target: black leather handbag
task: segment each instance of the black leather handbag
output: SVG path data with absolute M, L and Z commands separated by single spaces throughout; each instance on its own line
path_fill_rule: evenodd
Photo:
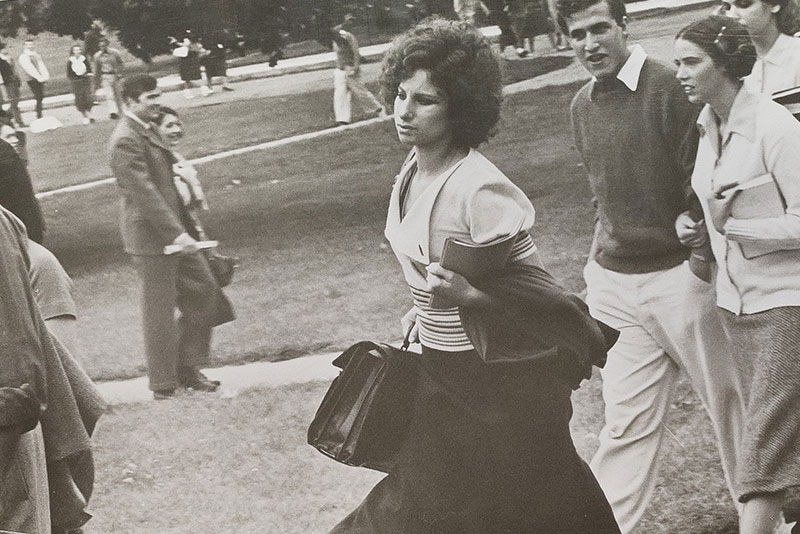
M 334 380 L 322 401 L 308 430 L 308 443 L 335 460 L 348 465 L 365 467 L 388 473 L 396 461 L 398 452 L 411 422 L 419 367 L 419 354 L 387 345 L 364 341 L 350 347 L 334 360 L 332 364 L 343 370 Z
M 226 287 L 231 283 L 235 268 L 238 266 L 238 258 L 220 254 L 213 249 L 209 249 L 204 252 L 210 268 L 215 279 L 220 287 Z

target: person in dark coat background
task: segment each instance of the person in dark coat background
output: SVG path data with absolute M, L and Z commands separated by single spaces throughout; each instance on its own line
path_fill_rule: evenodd
M 19 218 L 25 225 L 29 238 L 38 243 L 43 243 L 45 225 L 40 206 L 36 198 L 31 180 L 27 168 L 27 161 L 25 150 L 24 134 L 14 129 L 9 116 L 4 113 L 0 113 L 0 204 Z

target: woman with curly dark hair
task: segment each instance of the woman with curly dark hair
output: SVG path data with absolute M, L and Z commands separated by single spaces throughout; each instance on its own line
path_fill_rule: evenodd
M 405 338 L 423 346 L 412 421 L 395 465 L 358 508 L 333 529 L 333 533 L 415 534 L 570 533 L 619 533 L 610 508 L 589 469 L 576 452 L 568 427 L 571 415 L 570 386 L 587 376 L 585 367 L 575 376 L 545 360 L 544 353 L 603 359 L 612 335 L 591 319 L 583 302 L 565 293 L 542 268 L 530 233 L 535 212 L 527 196 L 476 149 L 493 132 L 500 115 L 502 92 L 500 64 L 487 39 L 469 24 L 435 18 L 426 20 L 397 38 L 385 55 L 380 81 L 384 102 L 394 106 L 396 135 L 411 150 L 396 180 L 391 194 L 385 234 L 397 257 L 413 298 L 413 308 L 400 320 Z M 477 246 L 505 238 L 513 243 L 504 267 L 474 280 L 440 266 L 445 239 L 454 238 Z

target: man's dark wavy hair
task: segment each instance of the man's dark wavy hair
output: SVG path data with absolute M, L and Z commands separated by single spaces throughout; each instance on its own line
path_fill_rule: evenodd
M 604 2 L 609 6 L 609 11 L 612 17 L 620 26 L 624 24 L 627 13 L 624 0 L 557 0 L 556 6 L 557 12 L 557 22 L 563 34 L 569 36 L 566 18 L 567 18 L 596 4 Z
M 396 38 L 385 55 L 380 76 L 381 95 L 388 108 L 392 106 L 400 83 L 412 76 L 419 69 L 429 70 L 431 81 L 444 96 L 447 104 L 447 117 L 455 145 L 465 147 L 477 147 L 492 135 L 499 119 L 502 99 L 502 78 L 500 62 L 489 41 L 471 25 L 438 17 L 432 17 L 422 21 Z
M 141 73 L 139 74 L 134 74 L 125 78 L 122 83 L 122 97 L 128 99 L 137 100 L 142 93 L 155 90 L 157 86 L 157 79 L 150 75 Z

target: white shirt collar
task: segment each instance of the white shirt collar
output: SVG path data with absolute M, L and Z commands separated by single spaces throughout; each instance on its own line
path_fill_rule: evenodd
M 632 91 L 636 91 L 639 81 L 641 72 L 647 55 L 643 48 L 639 45 L 634 45 L 629 48 L 630 54 L 627 60 L 618 73 L 616 78 L 621 81 Z

